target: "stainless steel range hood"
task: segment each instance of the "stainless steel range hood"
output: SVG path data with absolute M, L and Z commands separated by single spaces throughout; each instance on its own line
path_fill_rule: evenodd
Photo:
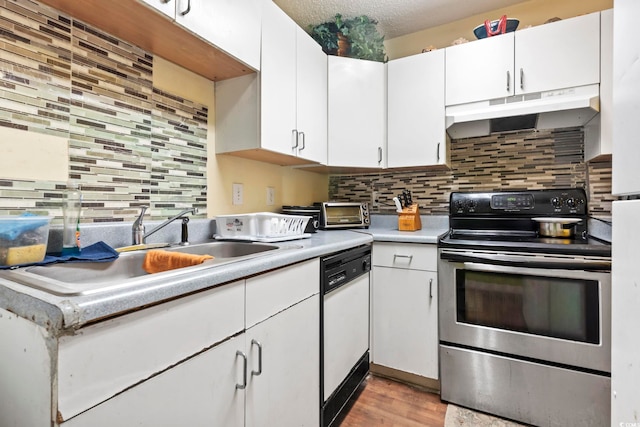
M 599 84 L 591 85 L 546 92 L 515 96 L 446 107 L 446 120 L 447 132 L 453 139 L 487 135 L 496 132 L 503 132 L 530 129 L 548 129 L 578 126 L 583 126 L 596 116 L 599 111 Z

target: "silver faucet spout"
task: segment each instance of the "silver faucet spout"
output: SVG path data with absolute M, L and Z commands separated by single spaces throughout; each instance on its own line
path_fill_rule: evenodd
M 146 238 L 155 233 L 177 219 L 185 218 L 188 213 L 193 215 L 197 214 L 197 208 L 192 208 L 186 209 L 182 211 L 176 215 L 168 219 L 148 232 L 146 232 L 143 224 L 142 223 L 142 218 L 147 208 L 146 206 L 143 206 L 140 216 L 136 220 L 133 225 L 133 245 L 146 243 Z

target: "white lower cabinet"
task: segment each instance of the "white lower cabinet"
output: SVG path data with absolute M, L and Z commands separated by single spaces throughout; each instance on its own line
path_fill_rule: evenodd
M 375 242 L 373 248 L 372 311 L 372 360 L 374 364 L 432 379 L 438 379 L 437 274 L 437 251 L 434 245 L 383 243 Z
M 80 330 L 75 336 L 60 338 L 58 362 L 58 420 L 63 427 L 156 426 L 317 426 L 319 422 L 320 394 L 319 361 L 320 328 L 319 259 L 313 259 L 176 300 Z
M 317 426 L 319 421 L 319 297 L 317 294 L 246 331 L 249 364 L 246 394 L 246 426 L 283 427 L 292 426 Z
M 132 426 L 211 426 L 240 427 L 244 425 L 245 393 L 235 386 L 242 383 L 244 363 L 242 357 L 237 354 L 237 350 L 244 348 L 244 335 L 240 335 L 208 350 L 181 364 L 75 417 L 63 424 L 66 427 L 74 427 L 89 426 L 93 427 Z
M 246 339 L 248 363 L 248 376 L 246 393 L 246 425 L 251 427 L 266 426 L 316 426 L 319 421 L 319 329 L 320 309 L 319 258 L 251 278 L 246 280 Z
M 64 423 L 64 427 L 159 426 L 222 426 L 227 427 L 256 426 L 316 426 L 319 421 L 319 295 L 317 294 L 260 323 L 245 332 L 222 343 L 120 394 Z

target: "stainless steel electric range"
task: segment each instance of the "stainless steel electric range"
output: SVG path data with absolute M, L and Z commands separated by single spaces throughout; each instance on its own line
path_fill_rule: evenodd
M 608 425 L 610 416 L 611 288 L 611 245 L 589 236 L 587 198 L 584 189 L 564 189 L 508 192 L 471 193 L 452 193 L 450 199 L 450 231 L 439 242 L 439 313 L 441 396 L 443 400 L 522 422 L 540 426 L 595 426 Z

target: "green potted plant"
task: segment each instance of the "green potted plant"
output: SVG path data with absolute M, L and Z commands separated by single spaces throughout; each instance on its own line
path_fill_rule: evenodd
M 345 19 L 340 14 L 336 14 L 334 19 L 311 27 L 311 35 L 322 47 L 327 54 L 384 62 L 385 61 L 384 40 L 384 36 L 380 35 L 377 29 L 377 21 L 372 19 L 365 15 L 358 16 L 353 18 Z

